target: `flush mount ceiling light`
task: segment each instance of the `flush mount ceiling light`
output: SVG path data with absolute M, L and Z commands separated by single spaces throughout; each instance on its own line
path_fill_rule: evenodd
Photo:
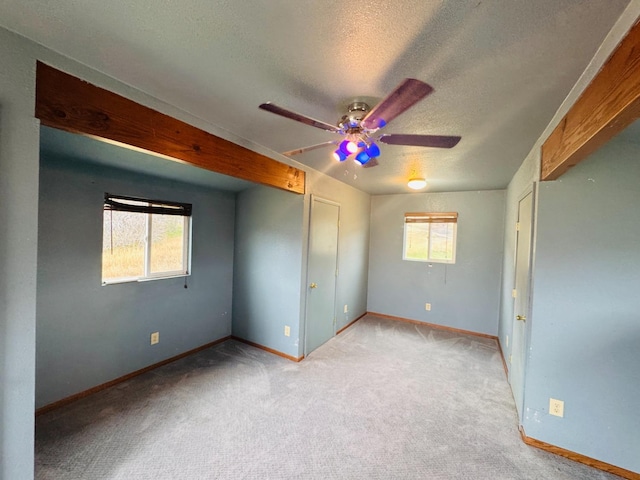
M 427 184 L 426 180 L 423 178 L 411 178 L 408 182 L 408 187 L 414 190 L 419 190 L 425 188 Z

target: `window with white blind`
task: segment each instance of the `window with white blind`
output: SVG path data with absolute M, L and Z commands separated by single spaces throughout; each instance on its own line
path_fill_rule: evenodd
M 103 217 L 102 284 L 146 280 L 189 275 L 190 249 L 190 234 L 191 204 L 137 198 L 105 194 Z
M 455 264 L 457 223 L 458 214 L 454 212 L 432 213 L 415 212 L 405 214 L 404 225 L 404 241 L 403 256 L 404 260 Z

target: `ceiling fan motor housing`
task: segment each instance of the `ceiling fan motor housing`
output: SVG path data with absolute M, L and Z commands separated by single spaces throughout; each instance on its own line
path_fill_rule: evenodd
M 361 132 L 360 124 L 370 109 L 369 105 L 363 102 L 354 102 L 348 105 L 348 113 L 342 117 L 337 126 L 346 132 L 348 134 L 357 134 Z

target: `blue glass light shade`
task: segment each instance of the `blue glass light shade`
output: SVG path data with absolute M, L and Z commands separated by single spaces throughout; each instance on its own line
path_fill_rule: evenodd
M 363 150 L 356 155 L 355 161 L 361 165 L 363 165 L 367 163 L 370 159 L 369 155 L 367 155 L 366 151 Z
M 368 147 L 366 150 L 366 154 L 371 158 L 375 158 L 379 156 L 381 152 L 379 148 L 376 144 L 372 142 Z
M 357 152 L 357 145 L 353 142 L 349 140 L 346 139 L 341 142 L 339 146 L 339 150 L 345 155 L 348 156 L 353 153 Z
M 347 155 L 343 153 L 340 149 L 336 149 L 333 154 L 333 158 L 337 161 L 341 162 L 346 160 L 347 156 Z

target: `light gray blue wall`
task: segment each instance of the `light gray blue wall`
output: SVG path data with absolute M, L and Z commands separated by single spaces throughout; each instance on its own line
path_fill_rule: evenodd
M 366 312 L 370 202 L 370 195 L 316 172 L 307 172 L 306 195 L 297 195 L 261 186 L 240 193 L 237 199 L 236 232 L 236 251 L 234 271 L 233 335 L 295 357 L 303 356 L 307 284 L 306 280 L 310 197 L 312 194 L 341 204 L 340 219 L 337 293 L 336 300 L 337 330 Z M 284 336 L 284 325 L 291 326 L 291 337 Z M 345 314 L 342 309 L 348 304 L 349 312 Z
M 39 157 L 39 123 L 34 117 L 36 59 L 161 112 L 266 155 L 273 153 L 189 114 L 182 110 L 60 55 L 40 45 L 0 28 L 0 63 L 2 70 L 0 77 L 0 206 L 0 306 L 0 383 L 2 390 L 0 397 L 0 480 L 28 480 L 33 478 L 35 381 L 36 273 L 37 252 Z
M 308 191 L 318 197 L 340 203 L 340 221 L 338 251 L 338 271 L 336 303 L 336 329 L 338 330 L 367 312 L 367 302 L 369 259 L 370 222 L 371 214 L 371 196 L 348 185 L 316 172 L 308 172 L 307 177 Z M 305 206 L 305 234 L 308 234 L 309 211 L 310 206 L 308 200 Z M 344 305 L 348 305 L 348 312 L 344 314 Z M 305 235 L 305 252 L 308 245 Z M 306 294 L 306 281 L 303 286 Z
M 534 203 L 537 192 L 534 186 L 534 181 L 538 179 L 539 165 L 535 156 L 530 156 L 523 163 L 511 181 L 506 192 L 505 209 L 504 250 L 503 258 L 499 329 L 498 336 L 506 360 L 510 358 L 512 343 L 508 340 L 512 339 L 512 331 L 514 315 L 514 300 L 512 296 L 512 290 L 515 286 L 515 260 L 516 238 L 516 223 L 518 219 L 518 208 L 519 200 L 529 191 L 534 192 Z
M 0 172 L 0 480 L 25 480 L 33 478 L 35 345 L 37 226 L 38 208 L 38 123 L 33 117 L 35 87 L 34 74 L 35 70 L 34 53 L 36 46 L 4 30 L 0 30 Z
M 528 436 L 640 473 L 640 415 L 637 408 L 640 395 L 640 227 L 640 145 L 620 142 L 612 142 L 554 182 L 541 182 L 539 190 L 530 348 L 526 375 L 524 428 Z M 549 396 L 565 401 L 564 419 L 548 415 Z
M 44 156 L 41 161 L 37 313 L 36 407 L 42 406 L 229 335 L 231 326 L 235 194 L 227 193 L 71 160 Z M 176 278 L 101 286 L 102 212 L 104 192 L 193 203 L 192 275 L 187 278 L 188 289 L 184 288 L 185 278 Z M 150 333 L 160 332 L 160 344 L 150 346 Z
M 433 193 L 374 196 L 372 202 L 368 307 L 369 311 L 493 335 L 497 335 L 501 276 L 505 191 L 480 191 L 476 192 Z M 427 263 L 402 260 L 404 217 L 405 212 L 440 212 L 453 211 L 458 212 L 456 264 Z M 428 302 L 432 304 L 432 311 L 426 311 L 424 305 Z
M 299 356 L 302 254 L 303 250 L 303 218 L 304 196 L 267 187 L 258 186 L 237 194 L 236 241 L 233 288 L 233 335 L 295 357 Z M 289 338 L 284 335 L 285 324 L 291 327 Z

